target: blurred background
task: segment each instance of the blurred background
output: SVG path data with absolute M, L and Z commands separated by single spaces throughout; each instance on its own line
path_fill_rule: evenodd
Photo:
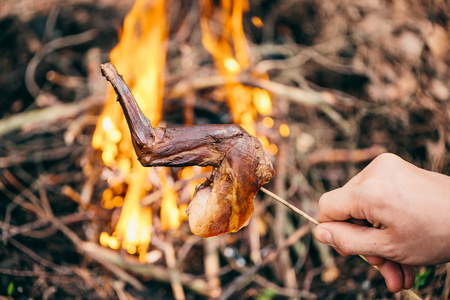
M 406 299 L 404 294 L 390 294 L 379 272 L 358 257 L 343 257 L 315 241 L 308 222 L 261 192 L 255 197 L 255 211 L 247 227 L 237 232 L 206 239 L 191 234 L 185 212 L 196 185 L 210 175 L 211 168 L 143 168 L 136 160 L 126 123 L 113 91 L 100 73 L 100 64 L 110 61 L 117 67 L 153 126 L 176 127 L 188 125 L 237 123 L 259 139 L 272 161 L 277 174 L 264 186 L 316 218 L 318 200 L 323 193 L 342 186 L 379 154 L 389 151 L 422 168 L 450 175 L 450 54 L 450 4 L 443 0 L 349 1 L 235 0 L 199 1 L 125 0 L 76 0 L 58 1 L 4 0 L 0 2 L 0 294 L 2 299 L 276 299 Z M 450 288 L 450 265 L 418 266 L 414 291 L 426 299 L 448 299 Z

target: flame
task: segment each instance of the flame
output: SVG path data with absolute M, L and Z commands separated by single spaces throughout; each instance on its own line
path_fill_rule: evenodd
M 267 128 L 272 128 L 274 125 L 274 120 L 270 117 L 264 117 L 262 121 L 263 125 Z
M 127 250 L 130 254 L 139 253 L 140 258 L 144 259 L 150 240 L 152 221 L 152 212 L 150 208 L 140 206 L 140 201 L 146 191 L 151 188 L 147 181 L 147 175 L 149 171 L 140 165 L 136 158 L 131 141 L 129 130 L 121 108 L 115 101 L 115 95 L 110 88 L 109 98 L 95 130 L 92 142 L 93 147 L 100 150 L 103 163 L 112 169 L 114 174 L 121 174 L 108 180 L 110 187 L 103 192 L 102 205 L 106 208 L 112 208 L 122 205 L 122 211 L 116 227 L 111 237 L 106 233 L 102 233 L 100 237 L 100 244 L 116 249 L 121 246 Z M 157 125 L 161 118 L 164 72 L 166 53 L 167 33 L 165 5 L 165 0 L 136 0 L 135 4 L 125 19 L 119 42 L 110 55 L 110 59 L 124 77 L 144 114 L 150 119 L 153 125 Z M 127 185 L 125 197 L 121 195 Z
M 164 171 L 160 171 L 159 174 L 160 181 L 163 194 L 161 205 L 161 222 L 163 231 L 167 231 L 169 229 L 175 229 L 179 228 L 180 224 L 180 212 L 177 206 L 176 202 L 178 198 L 178 195 L 174 189 L 168 185 L 166 177 L 166 173 Z
M 254 126 L 258 113 L 263 116 L 271 115 L 272 103 L 270 95 L 266 90 L 245 86 L 236 82 L 237 77 L 242 71 L 249 68 L 250 52 L 244 33 L 242 22 L 242 16 L 244 12 L 248 10 L 248 2 L 240 0 L 220 0 L 221 8 L 218 12 L 210 0 L 200 0 L 202 9 L 200 22 L 203 35 L 202 40 L 204 46 L 212 55 L 217 69 L 226 81 L 225 88 L 227 92 L 229 105 L 234 117 L 234 122 L 239 124 L 252 135 L 256 135 Z M 212 22 L 224 25 L 220 32 L 214 31 Z M 253 74 L 261 78 L 267 78 L 267 74 Z M 262 142 L 266 149 L 270 149 L 270 144 Z M 254 18 L 253 23 L 258 22 L 259 18 Z
M 281 124 L 279 128 L 280 135 L 283 137 L 288 137 L 290 134 L 290 129 L 288 125 L 286 124 Z
M 181 179 L 185 180 L 189 180 L 189 179 L 193 178 L 194 174 L 195 174 L 194 167 L 190 166 L 192 167 L 186 167 L 182 169 L 178 172 L 178 177 Z
M 262 28 L 264 24 L 263 24 L 262 20 L 258 17 L 257 16 L 253 16 L 251 19 L 251 20 L 255 27 L 260 28 Z
M 120 217 L 114 233 L 122 240 L 122 247 L 126 249 L 128 253 L 133 254 L 137 252 L 140 254 L 145 253 L 150 242 L 151 233 L 152 217 L 151 209 L 148 207 L 140 207 L 140 201 L 145 192 L 145 185 L 147 170 L 135 163 L 136 167 L 128 179 L 128 190 L 125 197 Z

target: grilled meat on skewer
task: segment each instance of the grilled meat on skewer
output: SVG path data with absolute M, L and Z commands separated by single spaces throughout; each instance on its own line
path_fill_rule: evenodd
M 254 209 L 253 199 L 260 188 L 265 183 L 273 176 L 274 170 L 259 140 L 248 133 L 239 125 L 202 125 L 173 128 L 153 128 L 138 106 L 134 97 L 123 79 L 111 63 L 101 65 L 102 73 L 113 86 L 118 96 L 118 100 L 122 106 L 131 134 L 133 145 L 139 160 L 143 166 L 166 166 L 179 167 L 196 165 L 203 166 L 213 166 L 214 170 L 212 176 L 197 186 L 192 200 L 187 210 L 191 230 L 194 234 L 204 237 L 210 237 L 229 232 L 236 232 L 247 224 Z

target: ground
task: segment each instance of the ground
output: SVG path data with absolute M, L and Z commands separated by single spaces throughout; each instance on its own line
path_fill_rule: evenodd
M 149 252 L 154 259 L 150 265 L 140 265 L 132 255 L 98 246 L 101 231 L 112 231 L 120 210 L 101 207 L 102 194 L 113 172 L 102 163 L 100 155 L 91 145 L 92 136 L 105 100 L 106 81 L 99 75 L 98 64 L 108 61 L 111 49 L 117 44 L 119 29 L 133 2 L 71 0 L 64 5 L 57 1 L 35 2 L 6 0 L 0 4 L 0 195 L 0 219 L 2 241 L 0 247 L 0 295 L 17 299 L 105 298 L 172 299 L 176 283 L 181 282 L 186 299 L 203 299 L 214 296 L 218 289 L 223 299 L 281 299 L 288 298 L 349 299 L 396 299 L 406 296 L 390 294 L 378 272 L 358 257 L 343 257 L 316 242 L 306 221 L 260 192 L 255 199 L 256 210 L 249 225 L 238 233 L 207 240 L 192 236 L 185 221 L 178 230 L 162 231 L 159 219 L 160 201 L 152 201 L 154 225 Z M 273 98 L 272 127 L 264 126 L 263 116 L 256 116 L 255 129 L 278 149 L 270 155 L 277 174 L 266 187 L 316 217 L 320 194 L 343 185 L 380 153 L 391 152 L 422 168 L 450 175 L 450 71 L 449 4 L 444 1 L 260 1 L 252 0 L 242 21 L 252 58 L 250 68 L 267 73 L 269 81 L 256 81 L 249 70 L 243 72 L 241 82 L 268 90 Z M 167 10 L 171 17 L 162 121 L 169 126 L 182 126 L 188 119 L 196 124 L 231 123 L 233 119 L 223 86 L 214 68 L 211 56 L 202 45 L 197 1 L 173 2 Z M 418 266 L 414 291 L 424 299 L 448 298 L 450 286 L 449 266 Z M 182 202 L 190 200 L 186 182 L 177 177 L 178 169 L 171 169 Z M 218 263 L 218 274 L 206 276 L 212 267 L 208 262 L 210 257 Z M 169 248 L 175 253 L 176 265 L 168 268 Z M 290 134 L 282 136 L 278 130 L 281 124 L 289 125 Z M 179 82 L 185 83 L 189 88 L 180 88 Z M 261 28 L 255 17 L 263 22 Z

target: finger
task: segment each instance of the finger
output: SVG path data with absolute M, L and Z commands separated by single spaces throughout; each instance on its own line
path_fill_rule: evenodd
M 340 188 L 326 193 L 321 196 L 319 200 L 319 221 L 322 222 L 337 221 L 341 221 L 348 220 L 351 216 L 350 211 L 343 209 L 348 207 L 350 205 L 349 201 L 349 197 L 345 196 L 342 190 L 344 188 Z
M 390 292 L 394 293 L 398 292 L 402 290 L 404 286 L 404 281 L 405 279 L 402 267 L 401 265 L 395 262 L 387 260 L 385 262 L 378 266 L 379 271 L 384 278 L 387 286 Z
M 349 222 L 356 225 L 363 226 L 373 226 L 373 224 L 372 224 L 366 220 L 360 219 L 359 219 L 352 218 L 347 221 Z
M 329 245 L 339 250 L 338 252 L 348 255 L 361 255 L 378 256 L 383 257 L 383 248 L 380 241 L 385 241 L 386 239 L 382 230 L 371 227 L 361 226 L 345 222 L 328 222 L 326 223 L 322 223 L 317 226 L 314 231 L 315 236 L 318 241 Z
M 404 289 L 408 289 L 412 287 L 414 283 L 415 279 L 415 271 L 414 266 L 402 264 L 401 265 L 404 276 L 404 280 L 403 287 Z
M 319 219 L 321 222 L 336 221 L 341 221 L 346 220 L 352 217 L 358 219 L 372 220 L 371 216 L 366 214 L 376 215 L 376 211 L 385 207 L 386 205 L 383 186 L 390 180 L 386 178 L 386 170 L 390 167 L 397 164 L 399 160 L 398 156 L 386 154 L 379 156 L 375 159 L 365 168 L 346 183 L 343 187 L 324 194 L 321 197 L 319 203 Z
M 361 197 L 364 193 L 356 191 L 354 187 L 350 188 L 351 187 L 345 186 L 323 194 L 319 200 L 319 222 L 340 221 L 348 220 L 352 218 L 357 219 L 368 219 L 364 214 L 364 210 L 360 208 L 361 203 L 367 203 L 368 199 L 362 199 Z
M 367 255 L 365 257 L 370 264 L 376 266 L 383 264 L 385 261 L 385 259 L 381 257 L 377 256 L 373 256 Z
M 401 270 L 403 274 L 403 289 L 408 289 L 412 287 L 414 283 L 415 279 L 415 271 L 414 266 L 404 264 L 400 264 Z M 378 268 L 383 265 L 386 261 L 384 258 L 375 256 L 365 256 L 366 260 L 372 265 L 376 266 Z

